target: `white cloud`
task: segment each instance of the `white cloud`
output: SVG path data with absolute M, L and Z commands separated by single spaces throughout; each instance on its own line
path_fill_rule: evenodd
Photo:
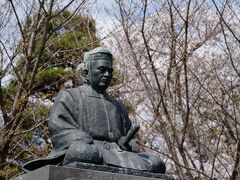
M 92 5 L 90 13 L 91 15 L 95 20 L 96 21 L 97 35 L 101 37 L 102 38 L 106 37 L 113 29 L 115 20 L 115 18 L 112 14 L 108 12 L 109 9 L 110 11 L 115 3 L 115 1 L 113 0 L 97 0 L 96 3 L 95 3 Z

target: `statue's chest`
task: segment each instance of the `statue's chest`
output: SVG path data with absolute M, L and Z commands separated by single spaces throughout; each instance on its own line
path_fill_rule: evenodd
M 91 135 L 97 139 L 104 139 L 114 141 L 114 140 L 120 138 L 123 133 L 123 120 L 121 114 L 120 109 L 110 101 L 109 101 L 105 99 L 96 97 L 91 97 L 86 98 L 84 102 L 84 117 L 83 119 L 84 129 L 88 131 Z

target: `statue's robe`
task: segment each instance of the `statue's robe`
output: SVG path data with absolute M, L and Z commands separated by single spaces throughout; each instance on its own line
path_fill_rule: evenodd
M 155 156 L 150 156 L 145 153 L 135 153 L 127 151 L 123 151 L 117 144 L 119 138 L 126 135 L 132 125 L 124 106 L 122 103 L 111 97 L 106 93 L 100 94 L 95 91 L 88 85 L 84 84 L 78 88 L 62 90 L 60 91 L 55 100 L 52 113 L 49 120 L 49 130 L 53 147 L 48 159 L 37 160 L 30 162 L 22 168 L 26 171 L 38 167 L 37 163 L 41 165 L 48 163 L 56 164 L 60 161 L 62 161 L 66 152 L 71 145 L 72 144 L 78 142 L 85 142 L 90 136 L 102 155 L 104 164 L 117 166 L 127 168 L 151 171 L 151 160 L 155 160 Z
M 49 124 L 49 130 L 53 146 L 52 154 L 56 154 L 60 153 L 68 148 L 73 142 L 77 141 L 81 141 L 90 136 L 95 140 L 105 141 L 110 142 L 116 142 L 120 137 L 125 136 L 131 127 L 131 123 L 129 119 L 126 111 L 122 103 L 112 98 L 106 93 L 100 94 L 95 91 L 87 85 L 84 85 L 74 89 L 69 89 L 60 91 L 55 101 L 52 113 L 50 117 Z

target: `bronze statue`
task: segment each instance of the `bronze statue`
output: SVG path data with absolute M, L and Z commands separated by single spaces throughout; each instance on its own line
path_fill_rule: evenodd
M 53 148 L 48 158 L 31 161 L 23 166 L 24 171 L 29 171 L 47 164 L 54 164 L 67 165 L 76 162 L 80 162 L 111 166 L 134 169 L 159 173 L 165 173 L 165 163 L 158 157 L 148 153 L 140 152 L 139 148 L 133 137 L 139 128 L 139 126 L 132 126 L 125 108 L 121 102 L 109 96 L 106 90 L 110 84 L 112 77 L 113 70 L 112 59 L 112 54 L 104 48 L 99 47 L 84 54 L 84 71 L 86 75 L 86 82 L 78 88 L 66 89 L 60 91 L 55 100 L 52 112 L 49 121 L 49 130 L 51 137 Z

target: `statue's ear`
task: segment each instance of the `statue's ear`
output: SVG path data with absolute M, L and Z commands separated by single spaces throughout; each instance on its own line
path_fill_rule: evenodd
M 84 76 L 87 76 L 88 74 L 88 70 L 85 68 L 83 71 Z

